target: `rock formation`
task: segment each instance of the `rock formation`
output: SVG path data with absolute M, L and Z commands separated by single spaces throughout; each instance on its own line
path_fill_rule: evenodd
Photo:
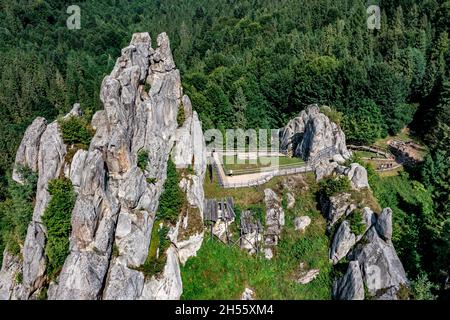
M 400 298 L 398 292 L 403 287 L 408 287 L 409 283 L 402 264 L 398 257 L 391 241 L 392 233 L 392 211 L 389 207 L 376 214 L 370 207 L 358 208 L 361 204 L 355 203 L 350 193 L 344 192 L 333 196 L 323 201 L 322 211 L 327 219 L 328 232 L 337 228 L 332 237 L 332 244 L 330 250 L 330 259 L 334 265 L 343 262 L 345 257 L 349 262 L 347 271 L 343 277 L 335 280 L 333 287 L 333 295 L 335 299 L 350 300 L 361 300 L 365 298 L 364 286 L 366 287 L 371 298 L 378 299 L 388 299 L 392 300 Z M 363 225 L 358 234 L 351 227 L 355 221 L 349 218 L 352 215 L 360 215 L 359 219 Z M 352 183 L 353 189 L 366 188 L 365 184 Z M 354 174 L 344 174 L 351 182 Z M 359 167 L 351 165 L 352 170 Z
M 301 112 L 299 116 L 291 120 L 284 128 L 280 129 L 280 147 L 281 151 L 289 155 L 303 158 L 305 160 L 316 162 L 324 160 L 329 161 L 331 159 L 338 162 L 342 162 L 346 159 L 350 158 L 351 154 L 346 147 L 345 135 L 338 125 L 330 120 L 325 114 L 321 113 L 318 105 L 311 105 Z
M 39 173 L 36 202 L 22 252 L 23 262 L 4 253 L 5 257 L 0 275 L 0 298 L 32 299 L 47 284 L 45 248 L 46 232 L 41 217 L 50 200 L 47 188 L 49 181 L 63 175 L 70 178 L 77 194 L 71 221 L 70 252 L 56 281 L 51 281 L 48 290 L 48 299 L 178 299 L 183 291 L 179 266 L 198 251 L 203 239 L 203 183 L 206 166 L 206 149 L 200 122 L 187 96 L 183 95 L 179 72 L 175 67 L 167 35 L 163 33 L 158 36 L 156 49 L 152 48 L 149 33 L 133 34 L 130 45 L 123 49 L 110 75 L 106 76 L 101 86 L 100 97 L 104 108 L 93 116 L 91 124 L 95 133 L 88 150 L 78 150 L 69 164 L 65 158 L 67 147 L 63 142 L 57 121 L 47 125 L 45 119 L 37 118 L 28 129 L 17 153 L 15 168 L 22 164 Z M 144 275 L 140 268 L 147 258 L 154 221 L 166 177 L 167 163 L 171 154 L 176 166 L 181 169 L 192 168 L 183 172 L 180 187 L 186 194 L 186 204 L 176 224 L 171 226 L 168 234 L 170 245 L 166 252 L 166 263 L 161 274 L 148 277 Z M 141 151 L 149 155 L 146 168 L 138 167 L 138 155 Z M 177 124 L 177 115 L 180 108 L 184 108 L 184 123 Z M 15 284 L 14 279 L 18 272 L 23 272 L 23 284 Z M 80 116 L 79 104 L 67 116 Z M 21 182 L 19 172 L 14 170 L 14 180 Z

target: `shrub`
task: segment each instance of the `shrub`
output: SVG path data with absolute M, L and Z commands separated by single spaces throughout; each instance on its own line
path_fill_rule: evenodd
M 351 231 L 357 236 L 362 235 L 365 231 L 365 225 L 362 216 L 362 212 L 360 209 L 356 209 L 351 212 L 351 213 L 347 218 L 348 223 L 349 221 Z
M 22 272 L 20 272 L 16 274 L 15 280 L 17 284 L 22 284 L 23 282 L 23 276 Z
M 147 183 L 151 184 L 155 184 L 157 182 L 157 178 L 150 177 L 146 179 Z
M 177 122 L 179 126 L 182 126 L 184 124 L 186 117 L 184 107 L 183 105 L 180 105 L 179 109 L 178 107 Z
M 411 284 L 411 288 L 412 294 L 415 300 L 434 300 L 438 297 L 431 292 L 435 290 L 439 289 L 439 286 L 429 281 L 428 276 L 425 272 L 422 272 Z
M 10 177 L 8 181 L 8 190 L 9 198 L 0 203 L 0 266 L 3 258 L 3 251 L 6 249 L 10 254 L 17 255 L 20 253 L 20 246 L 24 241 L 26 234 L 28 225 L 31 220 L 33 212 L 33 202 L 35 197 L 38 175 L 29 168 L 20 166 L 16 168 L 23 181 L 23 184 L 16 183 Z
M 71 230 L 71 215 L 73 207 L 75 203 L 75 195 L 71 181 L 65 177 L 49 181 L 48 190 L 52 197 L 47 208 L 46 209 L 42 218 L 43 222 L 47 229 L 47 241 L 45 251 L 48 260 L 47 267 L 47 274 L 50 278 L 54 278 L 62 266 L 69 252 L 69 238 Z
M 328 106 L 324 106 L 320 107 L 320 112 L 326 115 L 330 120 L 338 125 L 341 125 L 343 117 L 343 113 L 341 112 L 336 111 L 336 110 L 331 108 Z
M 155 221 L 152 231 L 151 240 L 150 244 L 147 258 L 140 270 L 144 273 L 145 277 L 150 277 L 158 274 L 163 271 L 167 258 L 165 252 L 169 248 L 170 243 L 167 237 L 169 231 L 169 227 L 164 226 L 160 229 L 158 221 Z
M 345 192 L 350 190 L 350 182 L 347 177 L 343 176 L 342 177 L 336 178 L 329 178 L 325 179 L 320 182 L 320 190 L 322 195 L 328 197 L 330 197 L 340 193 Z
M 167 176 L 166 180 L 164 184 L 164 190 L 160 197 L 159 202 L 159 208 L 157 214 L 158 219 L 167 221 L 172 223 L 176 222 L 184 201 L 184 194 L 179 186 L 179 176 L 175 165 L 170 158 L 167 165 Z
M 144 150 L 140 150 L 138 153 L 137 158 L 137 165 L 143 172 L 146 168 L 148 163 L 148 155 L 149 157 L 148 151 Z
M 94 132 L 92 128 L 87 122 L 84 118 L 72 116 L 66 119 L 59 119 L 58 121 L 62 133 L 62 137 L 65 144 L 70 145 L 78 144 L 82 145 L 86 149 L 89 145 L 91 140 L 94 134 Z

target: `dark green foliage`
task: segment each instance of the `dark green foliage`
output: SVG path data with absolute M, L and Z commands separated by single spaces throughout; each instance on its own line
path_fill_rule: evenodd
M 178 107 L 177 122 L 179 126 L 182 126 L 184 124 L 186 117 L 184 107 L 183 105 L 180 105 L 179 109 Z
M 393 211 L 393 242 L 397 252 L 410 278 L 414 279 L 424 272 L 433 275 L 430 280 L 436 283 L 439 279 L 439 274 L 448 268 L 448 244 L 445 240 L 442 226 L 446 220 L 446 216 L 442 217 L 434 209 L 432 197 L 431 193 L 420 183 L 416 181 L 411 181 L 409 177 L 405 172 L 398 176 L 384 178 L 374 177 L 371 180 L 371 186 L 382 207 L 391 207 Z
M 167 176 L 166 180 L 164 184 L 164 190 L 160 197 L 159 202 L 159 206 L 157 214 L 157 218 L 161 220 L 165 220 L 171 223 L 175 223 L 181 210 L 184 200 L 184 194 L 179 186 L 179 181 L 180 179 L 175 165 L 170 158 L 167 163 Z
M 320 192 L 322 196 L 327 197 L 333 196 L 340 193 L 350 190 L 350 182 L 347 177 L 343 176 L 336 178 L 329 178 L 325 179 L 320 182 Z
M 362 211 L 359 209 L 354 209 L 346 219 L 349 222 L 351 231 L 357 236 L 361 235 L 363 234 L 365 230 L 365 226 L 362 215 Z
M 58 122 L 60 126 L 64 143 L 68 145 L 80 144 L 86 147 L 87 149 L 94 134 L 93 130 L 84 118 L 78 117 L 73 116 L 66 119 L 59 119 Z
M 23 282 L 23 276 L 22 272 L 18 272 L 16 275 L 15 280 L 17 284 L 22 284 Z
M 148 255 L 145 262 L 139 269 L 143 272 L 146 277 L 150 277 L 158 274 L 163 271 L 166 263 L 166 251 L 169 247 L 170 243 L 167 237 L 168 231 L 169 233 L 169 228 L 164 225 L 161 229 L 159 226 L 159 222 L 160 221 L 156 220 L 153 226 L 151 240 Z
M 266 210 L 265 206 L 263 203 L 258 205 L 253 205 L 248 208 L 252 213 L 254 218 L 261 222 L 262 225 L 265 226 L 265 222 Z
M 37 174 L 30 169 L 25 167 L 18 167 L 17 171 L 24 183 L 20 184 L 10 179 L 8 182 L 8 198 L 4 201 L 0 203 L 0 252 L 3 252 L 5 248 L 12 254 L 18 255 L 20 252 L 20 245 L 24 243 L 28 225 L 31 220 L 33 212 L 33 202 L 35 197 L 37 181 Z M 1 254 L 0 263 L 3 258 L 3 254 Z
M 137 158 L 137 165 L 140 169 L 144 171 L 146 169 L 148 162 L 148 155 L 149 157 L 148 151 L 144 150 L 140 150 L 138 153 Z
M 157 178 L 149 177 L 151 178 L 146 178 L 147 183 L 151 184 L 155 184 L 157 182 Z
M 63 265 L 66 258 L 69 253 L 69 239 L 71 231 L 71 215 L 73 207 L 75 203 L 76 196 L 71 181 L 65 177 L 49 181 L 48 190 L 52 197 L 43 215 L 42 220 L 47 230 L 47 241 L 45 251 L 47 258 L 47 268 L 46 272 L 49 277 L 54 278 L 60 270 Z

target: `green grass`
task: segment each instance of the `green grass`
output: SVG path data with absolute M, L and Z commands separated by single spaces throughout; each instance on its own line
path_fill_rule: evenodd
M 301 158 L 279 157 L 272 157 L 266 156 L 258 157 L 258 159 L 248 160 L 249 159 L 242 160 L 237 158 L 237 156 L 224 156 L 222 160 L 224 167 L 225 171 L 234 170 L 248 170 L 253 169 L 266 168 L 280 165 L 281 166 L 288 165 L 303 164 L 304 162 Z
M 353 151 L 356 156 L 361 158 L 365 158 L 378 157 L 376 158 L 382 157 L 373 152 L 365 151 Z
M 251 256 L 237 247 L 230 247 L 211 239 L 207 234 L 204 242 L 196 257 L 191 258 L 181 269 L 183 284 L 183 292 L 182 299 L 238 299 L 246 287 L 251 287 L 256 293 L 256 299 L 296 299 L 300 300 L 319 299 L 331 299 L 331 265 L 328 258 L 329 240 L 325 234 L 326 222 L 316 208 L 315 197 L 314 193 L 317 189 L 313 177 L 305 176 L 305 180 L 311 183 L 309 191 L 299 193 L 296 197 L 296 204 L 294 208 L 285 212 L 286 224 L 283 231 L 282 237 L 272 260 L 268 260 L 260 256 Z M 242 209 L 262 202 L 263 191 L 268 185 L 255 188 L 249 188 L 250 197 L 236 197 L 235 201 Z M 303 285 L 297 283 L 300 262 L 304 262 L 308 269 L 319 268 L 320 272 L 319 276 L 309 284 Z M 308 215 L 313 221 L 303 234 L 294 230 L 294 218 L 300 215 Z M 280 192 L 280 180 L 269 182 L 271 188 Z M 226 190 L 222 193 L 233 193 L 235 190 Z M 237 189 L 241 194 L 248 193 L 241 189 Z

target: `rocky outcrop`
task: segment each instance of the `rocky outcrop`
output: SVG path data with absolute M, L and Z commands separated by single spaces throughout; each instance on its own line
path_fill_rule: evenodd
M 334 172 L 349 179 L 352 190 L 321 199 L 322 211 L 327 220 L 327 231 L 332 234 L 332 242 L 330 250 L 330 259 L 334 265 L 344 261 L 344 257 L 350 262 L 346 274 L 341 278 L 335 280 L 333 287 L 333 296 L 337 299 L 359 300 L 364 299 L 365 293 L 363 287 L 366 286 L 371 297 L 377 299 L 397 299 L 399 290 L 404 287 L 408 287 L 408 280 L 401 262 L 398 257 L 391 241 L 392 237 L 392 210 L 388 207 L 377 214 L 369 207 L 361 208 L 361 204 L 355 201 L 360 198 L 354 193 L 361 192 L 361 198 L 370 197 L 371 192 L 367 177 L 367 170 L 356 162 L 349 167 L 337 165 Z M 332 231 L 338 226 L 336 232 Z M 369 202 L 366 198 L 363 202 Z
M 306 160 L 317 162 L 323 160 L 327 161 L 331 159 L 340 162 L 350 158 L 351 154 L 346 147 L 345 135 L 336 123 L 333 123 L 325 114 L 321 113 L 318 105 L 311 105 L 301 112 L 299 116 L 291 120 L 284 128 L 280 129 L 280 145 L 281 151 L 293 156 L 300 157 Z
M 378 233 L 381 238 L 386 241 L 390 241 L 392 238 L 392 210 L 389 208 L 385 208 L 377 218 L 375 226 Z
M 41 222 L 42 215 L 50 200 L 47 187 L 49 181 L 63 174 L 71 180 L 77 195 L 71 221 L 70 252 L 56 281 L 50 283 L 48 290 L 48 299 L 178 299 L 183 291 L 179 267 L 200 248 L 203 238 L 203 182 L 206 169 L 206 149 L 200 121 L 187 96 L 183 95 L 179 72 L 175 67 L 167 35 L 163 33 L 158 36 L 156 49 L 152 48 L 149 33 L 139 33 L 133 35 L 130 45 L 123 49 L 110 75 L 105 77 L 101 86 L 100 97 L 104 107 L 93 116 L 91 124 L 95 133 L 88 150 L 78 150 L 69 164 L 64 161 L 67 148 L 63 143 L 57 122 L 46 125 L 45 119 L 37 118 L 27 131 L 17 155 L 16 167 L 26 165 L 39 173 L 36 203 L 23 250 L 23 285 L 26 289 L 25 299 L 45 285 L 45 229 Z M 147 278 L 140 270 L 148 255 L 153 225 L 166 176 L 167 163 L 171 154 L 178 169 L 193 168 L 184 174 L 180 185 L 186 196 L 185 213 L 181 213 L 178 223 L 169 229 L 170 246 L 165 253 L 167 262 L 161 274 Z M 138 166 L 138 154 L 148 154 L 148 162 L 145 168 Z M 185 122 L 178 125 L 177 117 L 180 107 L 184 108 Z M 76 105 L 66 117 L 80 116 L 80 106 Z M 0 279 L 12 278 L 3 269 L 0 273 Z M 10 281 L 5 287 L 9 293 L 12 286 Z M 190 227 L 194 220 L 197 224 L 196 228 Z M 17 171 L 16 178 L 21 181 Z
M 367 171 L 364 167 L 357 163 L 352 163 L 348 172 L 347 175 L 350 181 L 352 186 L 354 189 L 358 189 L 369 188 L 368 178 Z
M 351 261 L 345 274 L 342 278 L 335 281 L 333 285 L 333 296 L 338 300 L 364 300 L 364 286 L 362 274 L 360 268 L 358 261 Z
M 330 258 L 334 264 L 338 263 L 342 258 L 346 256 L 348 252 L 349 252 L 356 242 L 356 238 L 355 234 L 351 232 L 350 226 L 348 221 L 344 221 L 339 227 L 334 237 L 331 248 L 330 253 Z
M 281 200 L 273 190 L 269 189 L 265 189 L 264 192 L 265 196 L 264 199 L 266 206 L 266 217 L 265 221 L 266 227 L 265 233 L 264 242 L 266 246 L 273 246 L 278 244 L 278 241 L 281 235 L 282 229 L 285 224 L 285 216 L 284 211 L 281 204 Z
M 408 285 L 408 280 L 402 264 L 397 255 L 392 243 L 384 241 L 379 235 L 374 227 L 371 227 L 364 236 L 364 241 L 357 245 L 349 256 L 351 260 L 358 261 L 362 271 L 365 283 L 368 289 L 370 294 L 376 298 L 384 293 L 388 289 L 394 293 L 391 296 L 392 299 L 397 299 L 396 292 L 404 285 Z
M 33 122 L 27 129 L 25 133 L 21 143 L 16 154 L 15 163 L 13 170 L 12 178 L 17 182 L 23 183 L 22 179 L 18 171 L 19 167 L 27 167 L 36 172 L 38 171 L 38 160 L 40 143 L 41 137 L 45 130 L 47 126 L 47 121 L 41 117 L 37 117 Z

